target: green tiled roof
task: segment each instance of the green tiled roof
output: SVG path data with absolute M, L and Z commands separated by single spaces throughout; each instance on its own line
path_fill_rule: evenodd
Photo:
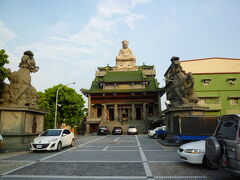
M 108 83 L 113 82 L 141 82 L 150 80 L 141 72 L 143 71 L 116 71 L 112 72 L 107 72 L 105 76 L 102 78 L 95 79 L 98 80 L 100 82 L 104 82 Z
M 164 89 L 158 87 L 158 83 L 156 79 L 153 77 L 148 77 L 144 74 L 142 70 L 138 69 L 140 70 L 134 71 L 109 71 L 107 70 L 105 75 L 103 76 L 105 77 L 96 77 L 94 81 L 93 81 L 90 89 L 81 89 L 81 90 L 84 94 L 103 93 L 115 93 L 134 92 L 161 92 L 162 95 L 164 93 Z M 138 88 L 132 89 L 134 88 L 128 89 L 103 89 L 103 83 L 121 83 L 119 82 L 124 82 L 129 83 L 134 82 L 132 83 L 139 82 L 147 82 L 145 88 Z M 152 67 L 143 65 L 142 68 L 147 67 Z M 107 68 L 105 67 L 99 67 L 102 68 Z
M 164 92 L 164 89 L 158 87 L 157 80 L 153 78 L 151 78 L 149 82 L 146 86 L 146 88 L 142 89 L 112 89 L 104 90 L 101 86 L 97 81 L 93 81 L 91 86 L 90 90 L 85 89 L 81 89 L 82 92 L 87 94 L 96 93 L 109 93 L 126 92 Z

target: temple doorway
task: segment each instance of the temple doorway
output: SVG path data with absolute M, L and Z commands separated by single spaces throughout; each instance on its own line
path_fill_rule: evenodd
M 122 119 L 123 121 L 127 121 L 129 116 L 129 112 L 128 108 L 123 108 L 122 111 Z
M 113 108 L 109 108 L 109 120 L 112 121 L 114 120 L 114 109 Z
M 141 120 L 142 118 L 142 114 L 141 109 L 142 108 L 138 107 L 136 109 L 136 118 L 137 120 Z

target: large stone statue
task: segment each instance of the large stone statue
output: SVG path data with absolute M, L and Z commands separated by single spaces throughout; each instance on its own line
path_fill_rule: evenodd
M 182 69 L 182 68 L 180 64 L 179 57 L 177 57 L 173 56 L 171 59 L 172 63 L 168 72 L 165 77 L 166 79 L 166 88 L 167 98 L 170 102 L 171 107 L 172 106 L 187 105 L 196 105 L 198 101 L 197 97 L 194 92 L 194 80 L 191 72 L 187 73 Z
M 136 64 L 136 58 L 137 57 L 133 56 L 132 50 L 129 48 L 128 47 L 129 42 L 127 40 L 123 40 L 122 43 L 122 47 L 119 52 L 118 56 L 116 57 L 116 61 L 117 67 L 124 67 L 135 66 Z
M 31 107 L 37 107 L 37 92 L 35 88 L 31 85 L 31 78 L 30 73 L 33 73 L 38 71 L 39 67 L 37 66 L 36 66 L 32 51 L 27 51 L 25 52 L 24 52 L 23 56 L 19 65 L 20 69 L 17 71 L 13 72 L 12 73 L 10 69 L 8 69 L 8 78 L 10 82 L 10 84 L 5 84 L 4 87 L 0 100 L 0 104 L 9 106 L 15 106 L 26 107 L 24 106 Z

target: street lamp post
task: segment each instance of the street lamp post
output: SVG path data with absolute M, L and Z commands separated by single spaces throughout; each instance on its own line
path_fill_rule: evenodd
M 68 84 L 62 85 L 57 89 L 56 95 L 56 99 L 55 110 L 55 114 L 54 127 L 56 130 L 57 118 L 57 114 L 58 100 L 58 94 L 60 89 L 64 86 L 66 86 L 71 84 L 75 84 L 77 83 L 73 82 Z

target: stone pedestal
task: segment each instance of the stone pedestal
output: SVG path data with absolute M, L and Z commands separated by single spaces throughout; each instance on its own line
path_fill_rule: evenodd
M 168 132 L 168 140 L 171 140 L 173 135 L 179 135 L 175 132 L 181 130 L 181 128 L 179 125 L 178 119 L 182 117 L 189 117 L 187 118 L 194 117 L 204 117 L 205 111 L 209 109 L 208 107 L 195 106 L 191 105 L 187 106 L 188 105 L 184 106 L 170 107 L 163 111 L 164 116 L 165 118 L 165 122 L 167 126 Z M 194 118 L 192 118 L 193 120 L 194 122 Z M 191 126 L 190 123 L 189 125 Z
M 25 150 L 29 149 L 29 145 L 32 140 L 39 134 L 43 132 L 44 128 L 44 116 L 45 112 L 38 109 L 36 109 L 25 107 L 0 107 L 0 133 L 3 137 L 4 139 L 4 143 L 3 147 L 1 147 L 0 151 L 12 151 Z

